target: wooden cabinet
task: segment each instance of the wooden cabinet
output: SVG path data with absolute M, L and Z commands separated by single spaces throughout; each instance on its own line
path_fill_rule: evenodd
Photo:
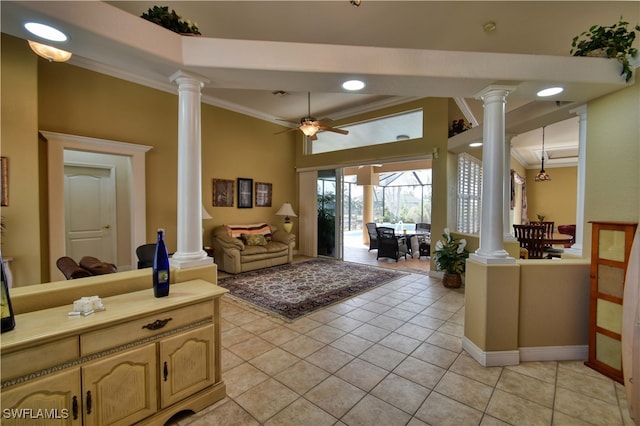
M 31 417 L 41 414 L 51 417 L 43 424 L 62 425 L 103 425 L 162 424 L 173 415 L 182 410 L 198 411 L 225 397 L 225 387 L 221 377 L 220 316 L 220 296 L 227 291 L 201 279 L 173 285 L 170 297 L 155 299 L 151 289 L 102 299 L 108 310 L 85 317 L 67 317 L 71 306 L 59 307 L 23 314 L 16 317 L 16 330 L 3 334 L 1 343 L 3 424 L 15 425 L 34 424 L 32 419 L 19 419 L 19 415 Z M 4 409 L 15 410 L 8 414 Z
M 155 344 L 149 344 L 142 347 L 113 356 L 107 357 L 82 368 L 83 411 L 84 425 L 90 426 L 99 425 L 120 425 L 127 426 L 148 417 L 157 411 L 157 376 L 156 351 Z
M 166 407 L 192 394 L 213 384 L 215 380 L 213 333 L 213 327 L 207 326 L 159 342 L 159 349 L 162 374 L 161 383 L 161 407 Z
M 622 222 L 601 222 L 593 221 L 592 227 L 591 265 L 590 278 L 590 313 L 589 336 L 589 356 L 586 365 L 623 384 L 621 338 L 624 283 L 631 248 L 637 224 Z
M 80 368 L 76 367 L 18 386 L 2 391 L 2 425 L 9 426 L 43 424 L 54 426 L 77 426 L 82 425 Z

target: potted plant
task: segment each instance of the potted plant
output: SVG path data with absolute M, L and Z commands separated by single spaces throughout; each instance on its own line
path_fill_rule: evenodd
M 147 13 L 143 13 L 141 17 L 149 21 L 159 25 L 174 32 L 184 35 L 201 35 L 197 23 L 193 23 L 188 19 L 184 19 L 173 10 L 169 11 L 167 6 L 159 7 L 160 6 L 155 6 L 149 9 Z
M 438 240 L 435 246 L 435 250 L 434 259 L 437 271 L 445 271 L 443 279 L 443 285 L 448 288 L 456 288 L 460 287 L 462 283 L 461 279 L 461 275 L 465 270 L 465 261 L 468 257 L 469 253 L 466 249 L 466 239 L 456 239 L 450 233 L 449 228 L 445 228 L 442 235 L 445 240 Z
M 471 129 L 471 124 L 467 123 L 466 123 L 464 119 L 460 119 L 456 120 L 453 120 L 449 128 L 448 134 L 448 138 L 464 132 L 465 131 Z
M 575 56 L 599 56 L 611 58 L 616 58 L 622 65 L 621 75 L 625 75 L 625 82 L 631 79 L 633 71 L 629 62 L 629 57 L 634 58 L 637 56 L 637 49 L 632 46 L 636 36 L 633 30 L 640 31 L 640 24 L 633 27 L 631 31 L 628 28 L 629 23 L 621 19 L 618 22 L 610 26 L 603 26 L 595 25 L 573 38 L 572 45 L 571 54 Z

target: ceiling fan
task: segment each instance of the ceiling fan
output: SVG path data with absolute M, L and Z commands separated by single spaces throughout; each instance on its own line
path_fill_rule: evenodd
M 316 133 L 320 131 L 329 131 L 345 135 L 349 133 L 347 130 L 345 130 L 329 126 L 332 120 L 328 118 L 317 120 L 310 115 L 310 92 L 308 92 L 308 112 L 307 116 L 302 118 L 299 122 L 292 122 L 292 121 L 277 119 L 280 121 L 284 121 L 298 125 L 297 127 L 274 133 L 276 135 L 292 131 L 299 130 L 312 140 L 316 140 L 317 138 Z

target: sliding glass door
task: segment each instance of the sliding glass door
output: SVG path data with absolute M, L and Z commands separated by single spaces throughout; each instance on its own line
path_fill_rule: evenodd
M 318 229 L 317 227 L 318 255 L 322 256 L 342 259 L 343 252 L 342 247 L 342 224 L 343 210 L 342 189 L 343 185 L 342 178 L 342 172 L 340 169 L 318 170 L 317 189 Z

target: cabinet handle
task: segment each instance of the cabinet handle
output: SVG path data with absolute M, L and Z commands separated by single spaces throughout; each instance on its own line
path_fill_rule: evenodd
M 87 415 L 91 414 L 92 404 L 92 402 L 91 391 L 87 391 L 86 404 L 87 411 Z
M 147 328 L 150 330 L 155 330 L 163 328 L 172 318 L 169 318 L 161 320 L 157 320 L 152 323 L 146 324 L 148 325 L 143 325 L 142 328 Z
M 76 420 L 78 419 L 78 405 L 77 396 L 74 395 L 73 397 L 72 404 L 72 409 L 73 419 Z
M 164 363 L 163 373 L 164 377 L 164 381 L 166 382 L 168 377 L 168 365 L 166 361 Z

